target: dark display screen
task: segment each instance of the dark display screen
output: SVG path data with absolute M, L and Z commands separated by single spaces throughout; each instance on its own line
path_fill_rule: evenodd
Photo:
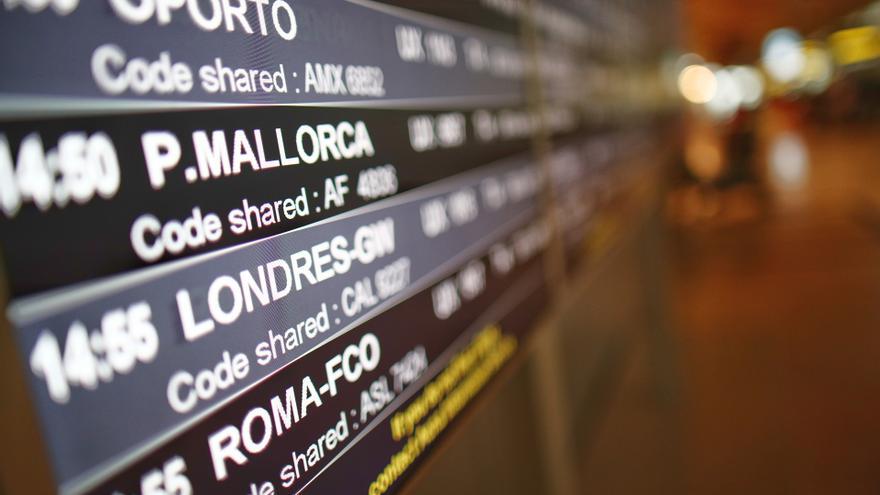
M 327 493 L 395 493 L 487 387 L 519 356 L 557 291 L 588 251 L 587 238 L 602 217 L 636 192 L 664 147 L 665 109 L 658 81 L 645 77 L 670 41 L 651 24 L 663 11 L 652 2 L 376 2 L 364 0 L 13 0 L 0 6 L 0 241 L 7 298 L 3 331 L 10 333 L 38 422 L 53 488 L 63 494 L 145 495 Z

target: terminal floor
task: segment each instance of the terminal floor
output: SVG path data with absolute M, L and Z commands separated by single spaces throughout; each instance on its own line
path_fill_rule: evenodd
M 665 289 L 670 325 L 663 331 L 669 343 L 658 350 L 654 339 L 644 338 L 634 345 L 618 388 L 581 466 L 582 491 L 593 494 L 666 493 L 707 494 L 880 494 L 880 210 L 880 145 L 876 129 L 808 130 L 805 135 L 810 157 L 809 179 L 801 192 L 765 195 L 759 214 L 734 222 L 703 221 L 685 226 L 673 222 L 668 226 Z

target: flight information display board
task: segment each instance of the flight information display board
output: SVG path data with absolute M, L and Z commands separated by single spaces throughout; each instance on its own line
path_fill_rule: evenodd
M 326 493 L 391 493 L 399 488 L 477 396 L 522 349 L 560 282 L 547 266 L 577 266 L 598 213 L 614 206 L 662 149 L 660 105 L 650 98 L 653 81 L 621 69 L 655 63 L 661 36 L 646 26 L 654 7 L 630 3 L 479 1 L 457 7 L 357 0 L 6 0 L 0 8 L 0 241 L 7 300 L 3 331 L 12 333 L 41 431 L 55 490 L 65 494 L 144 495 Z

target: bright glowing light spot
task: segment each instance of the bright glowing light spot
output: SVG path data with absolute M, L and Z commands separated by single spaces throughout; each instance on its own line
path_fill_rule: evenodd
M 678 87 L 683 97 L 691 103 L 702 104 L 709 102 L 715 96 L 717 89 L 717 82 L 715 74 L 707 67 L 700 65 L 691 65 L 684 68 L 681 72 L 678 78 Z
M 818 94 L 826 90 L 832 81 L 834 73 L 834 67 L 831 53 L 820 42 L 809 41 L 804 44 L 805 66 L 801 77 L 804 89 L 811 93 Z
M 764 41 L 762 51 L 762 63 L 768 75 L 778 82 L 785 84 L 796 80 L 804 69 L 806 62 L 806 58 L 801 46 L 802 39 L 798 33 L 790 29 L 777 29 L 769 33 Z
M 831 48 L 838 63 L 842 65 L 847 65 L 859 63 L 871 60 L 880 57 L 880 30 L 874 26 L 862 26 L 838 31 L 834 33 L 829 37 Z
M 753 67 L 749 66 L 737 66 L 729 69 L 730 74 L 736 82 L 740 92 L 742 106 L 748 109 L 754 109 L 758 107 L 762 100 L 764 92 L 764 81 L 760 71 Z
M 769 155 L 770 177 L 772 182 L 782 189 L 799 189 L 806 183 L 809 172 L 809 155 L 804 141 L 798 134 L 791 132 L 783 132 L 770 144 Z
M 738 109 L 742 101 L 742 97 L 739 85 L 736 80 L 727 69 L 720 69 L 715 72 L 715 76 L 717 83 L 717 88 L 714 97 L 706 103 L 706 109 L 712 116 L 718 119 L 727 119 L 734 115 Z

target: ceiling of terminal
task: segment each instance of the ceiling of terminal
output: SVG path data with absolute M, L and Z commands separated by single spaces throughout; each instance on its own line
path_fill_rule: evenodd
M 751 62 L 758 58 L 763 37 L 771 30 L 781 27 L 791 27 L 806 35 L 825 26 L 830 22 L 869 3 L 864 0 L 685 0 L 683 6 L 686 30 L 686 41 L 690 49 L 709 60 L 727 64 Z

